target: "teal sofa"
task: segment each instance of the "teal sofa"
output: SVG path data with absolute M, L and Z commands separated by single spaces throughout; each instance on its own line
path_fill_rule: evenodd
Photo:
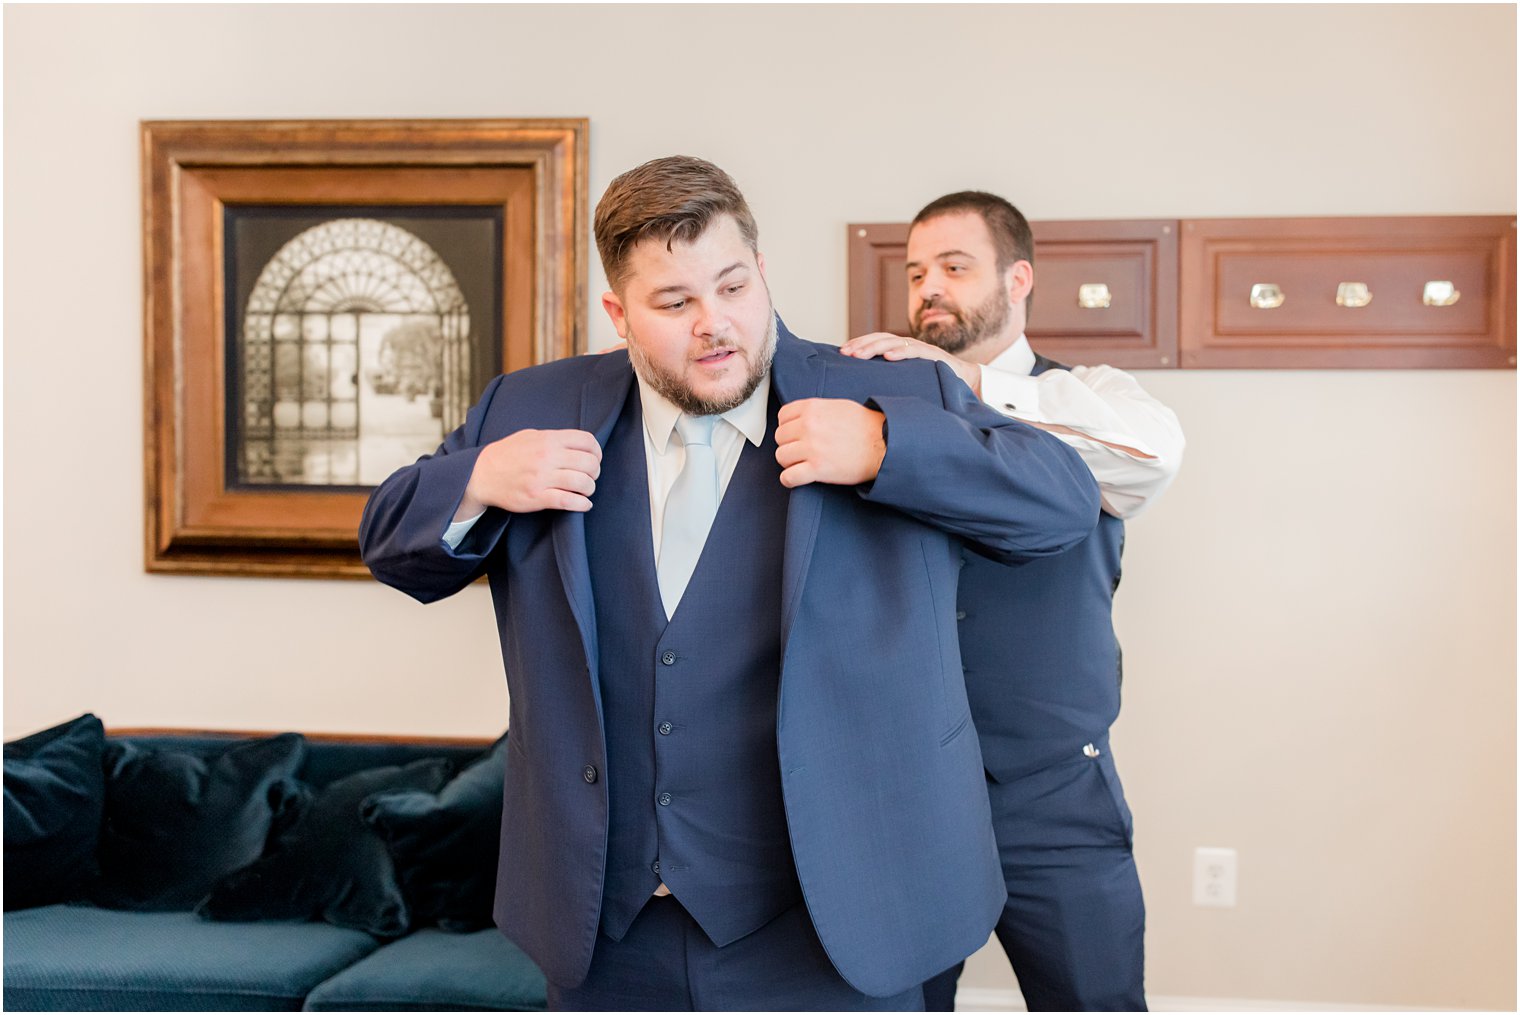
M 492 927 L 457 934 L 431 925 L 383 936 L 317 919 L 212 920 L 187 908 L 148 911 L 113 908 L 79 901 L 8 909 L 4 915 L 4 1007 L 9 1010 L 129 1011 L 306 1010 L 310 1011 L 543 1010 L 546 984 L 536 965 Z M 311 792 L 345 777 L 382 766 L 403 766 L 443 757 L 456 773 L 481 758 L 489 743 L 307 738 L 297 778 Z M 244 735 L 155 732 L 106 737 L 144 751 L 167 750 L 213 757 Z M 6 779 L 7 823 L 11 824 L 12 768 L 8 743 Z M 7 855 L 7 893 L 23 891 Z

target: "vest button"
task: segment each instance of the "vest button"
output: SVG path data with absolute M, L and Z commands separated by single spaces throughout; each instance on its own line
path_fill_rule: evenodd
M 597 781 L 598 775 L 597 769 L 594 766 L 588 765 L 583 769 L 583 778 L 589 784 L 593 784 Z
M 655 861 L 652 865 L 652 872 L 658 875 L 660 872 L 660 865 L 659 861 Z
M 666 650 L 661 656 L 661 661 L 664 665 L 669 666 L 675 663 L 677 658 L 676 653 L 672 650 Z
M 673 731 L 673 725 L 669 721 L 665 722 L 661 722 L 658 726 L 657 729 L 660 735 L 667 736 Z
M 1099 757 L 1101 753 L 1100 749 L 1096 748 L 1094 744 L 1088 743 L 1083 748 L 1083 754 L 1089 758 L 1095 758 Z
M 966 611 L 957 611 L 956 618 L 958 621 L 962 621 L 966 619 L 967 615 Z
M 668 792 L 659 794 L 657 801 L 660 806 L 668 806 L 672 801 L 672 796 Z

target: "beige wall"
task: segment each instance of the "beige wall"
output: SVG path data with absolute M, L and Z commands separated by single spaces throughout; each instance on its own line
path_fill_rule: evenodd
M 494 735 L 505 723 L 505 695 L 484 591 L 426 609 L 374 584 L 146 576 L 142 569 L 140 250 L 136 123 L 140 118 L 590 116 L 592 200 L 615 173 L 649 157 L 681 150 L 711 157 L 734 173 L 756 207 L 777 303 L 796 332 L 829 341 L 845 337 L 845 222 L 903 220 L 929 196 L 974 185 L 1007 193 L 1036 218 L 1515 212 L 1515 10 L 1511 7 L 841 7 L 825 8 L 9 7 L 4 11 L 5 405 L 5 735 L 13 736 L 92 709 L 109 723 Z M 1515 1007 L 1515 375 L 1502 372 L 1151 372 L 1143 381 L 1180 413 L 1190 437 L 1186 468 L 1169 496 L 1132 526 L 1118 618 L 1127 653 L 1126 713 L 1114 737 L 1137 818 L 1137 849 L 1150 904 L 1149 989 L 1158 996 L 1296 999 L 1340 1004 Z M 1189 905 L 1191 849 L 1202 844 L 1240 850 L 1239 908 L 1207 911 Z M 1006 963 L 990 952 L 973 962 L 969 986 L 1009 987 Z M 612 341 L 593 299 L 593 343 Z

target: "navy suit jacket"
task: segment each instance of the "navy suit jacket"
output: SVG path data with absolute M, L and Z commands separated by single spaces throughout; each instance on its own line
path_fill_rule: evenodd
M 782 789 L 796 870 L 811 919 L 834 966 L 853 987 L 879 997 L 909 989 L 982 946 L 1001 911 L 1004 891 L 989 812 L 982 762 L 963 683 L 956 625 L 957 578 L 963 540 L 1000 559 L 1018 559 L 1058 552 L 1089 534 L 1100 510 L 1096 485 L 1081 459 L 1055 438 L 986 409 L 943 364 L 857 361 L 781 330 L 771 375 L 778 402 L 833 396 L 871 404 L 885 413 L 887 453 L 877 479 L 860 487 L 811 484 L 790 491 L 782 571 L 782 668 L 776 718 Z M 496 909 L 497 924 L 557 983 L 574 987 L 587 972 L 599 925 L 608 823 L 597 635 L 583 514 L 554 510 L 513 516 L 490 508 L 455 550 L 441 539 L 462 498 L 480 447 L 520 429 L 582 428 L 605 443 L 634 381 L 627 355 L 622 351 L 559 361 L 499 377 L 436 453 L 396 472 L 370 497 L 359 532 L 363 557 L 376 577 L 426 603 L 453 594 L 483 573 L 489 576 L 509 687 L 510 737 Z M 636 490 L 597 489 L 592 499 L 646 495 L 641 482 Z M 715 636 L 744 618 L 714 618 Z

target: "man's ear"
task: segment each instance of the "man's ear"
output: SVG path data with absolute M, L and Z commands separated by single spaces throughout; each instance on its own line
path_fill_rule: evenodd
M 755 256 L 758 270 L 762 280 L 766 280 L 765 269 L 765 259 L 763 254 L 757 251 L 756 250 Z
M 601 298 L 602 306 L 610 319 L 620 339 L 627 341 L 628 337 L 628 328 L 625 309 L 619 297 L 613 291 L 606 291 Z
M 1033 287 L 1034 279 L 1032 264 L 1026 260 L 1018 260 L 1007 269 L 1005 276 L 1011 304 L 1015 309 L 1022 309 Z

